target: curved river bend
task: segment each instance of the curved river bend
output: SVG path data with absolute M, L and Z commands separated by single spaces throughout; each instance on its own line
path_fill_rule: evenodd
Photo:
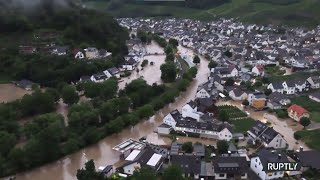
M 146 121 L 142 121 L 132 128 L 127 128 L 121 131 L 120 133 L 109 136 L 100 141 L 96 144 L 85 148 L 77 152 L 64 157 L 57 161 L 32 170 L 27 172 L 23 173 L 17 175 L 17 180 L 69 180 L 76 179 L 76 170 L 82 168 L 87 160 L 92 159 L 95 161 L 96 167 L 112 164 L 119 162 L 119 154 L 112 150 L 113 147 L 123 141 L 129 138 L 137 139 L 146 136 L 148 141 L 155 144 L 170 144 L 171 142 L 170 138 L 158 136 L 154 131 L 158 125 L 160 125 L 164 116 L 177 108 L 180 112 L 183 105 L 194 99 L 198 84 L 206 82 L 209 72 L 208 65 L 208 61 L 203 58 L 205 57 L 201 57 L 201 62 L 198 68 L 198 72 L 197 76 L 190 86 L 187 91 L 183 93 L 177 98 L 175 102 L 168 105 Z M 179 46 L 179 51 L 183 54 L 187 54 L 193 57 L 193 52 L 189 49 Z M 148 78 L 151 78 L 150 82 L 159 80 L 155 76 L 160 76 L 160 74 L 152 74 L 152 76 L 147 73 L 148 75 L 144 76 L 144 79 L 149 82 Z M 152 60 L 157 64 L 157 59 Z M 143 71 L 139 73 L 143 76 Z M 206 142 L 210 144 L 210 141 Z

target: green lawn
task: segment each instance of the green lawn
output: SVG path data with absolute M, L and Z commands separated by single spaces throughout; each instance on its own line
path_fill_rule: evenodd
M 311 76 L 313 76 L 320 75 L 320 72 L 311 72 L 313 73 L 307 72 L 297 72 L 291 75 L 277 76 L 272 76 L 269 78 L 271 82 L 279 81 L 292 80 L 296 79 L 300 79 L 304 78 L 305 79 Z
M 266 66 L 265 68 L 265 72 L 272 76 L 283 76 L 285 74 L 286 70 L 281 70 L 279 66 Z
M 311 148 L 316 150 L 320 150 L 320 130 L 309 130 L 311 131 L 305 130 L 301 130 L 303 131 L 299 131 L 295 133 L 302 138 L 300 139 L 306 143 L 306 145 L 307 145 Z
M 234 106 L 224 105 L 222 106 L 218 106 L 219 111 L 226 111 L 230 118 L 231 119 L 246 118 L 247 116 L 248 115 L 236 107 Z
M 246 119 L 233 120 L 230 122 L 233 126 L 234 124 L 234 132 L 243 133 L 247 132 L 255 123 L 256 121 L 250 118 L 244 118 Z
M 317 122 L 320 122 L 320 103 L 317 102 L 310 99 L 306 96 L 298 96 L 300 97 L 295 97 L 291 99 L 291 103 L 293 104 L 297 104 L 301 106 L 307 110 L 311 113 L 310 115 L 310 119 Z

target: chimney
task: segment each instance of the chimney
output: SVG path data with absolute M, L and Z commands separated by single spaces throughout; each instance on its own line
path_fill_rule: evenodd
M 281 154 L 278 154 L 278 158 L 280 161 L 281 157 Z
M 303 151 L 303 147 L 301 145 L 300 148 L 299 152 L 302 152 Z

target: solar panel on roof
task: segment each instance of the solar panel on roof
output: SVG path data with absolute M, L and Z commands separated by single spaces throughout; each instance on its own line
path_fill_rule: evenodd
M 239 164 L 237 163 L 218 163 L 218 165 L 220 168 L 233 167 L 239 167 Z

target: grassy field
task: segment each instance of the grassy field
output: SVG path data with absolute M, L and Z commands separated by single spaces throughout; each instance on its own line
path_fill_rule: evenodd
M 286 72 L 286 70 L 281 70 L 279 66 L 274 66 L 270 67 L 272 66 L 267 67 L 269 66 L 265 67 L 265 72 L 270 75 L 273 76 L 283 76 Z
M 234 132 L 243 133 L 244 133 L 250 129 L 255 123 L 255 120 L 251 119 L 253 118 L 248 118 L 248 115 L 242 111 L 238 108 L 234 106 L 231 106 L 225 105 L 223 106 L 218 106 L 219 111 L 226 111 L 230 118 L 230 119 L 229 123 L 233 125 L 234 129 Z
M 298 96 L 300 97 L 296 97 L 290 100 L 292 104 L 297 104 L 303 107 L 310 112 L 310 119 L 317 122 L 320 122 L 320 103 L 314 101 L 305 96 Z
M 152 16 L 169 16 L 191 18 L 202 20 L 212 20 L 219 17 L 239 17 L 241 21 L 245 21 L 263 24 L 269 23 L 278 24 L 284 23 L 288 25 L 297 26 L 314 26 L 320 23 L 320 13 L 319 9 L 320 5 L 320 0 L 232 0 L 232 1 L 219 6 L 203 10 L 182 7 L 161 5 L 146 5 L 126 4 L 112 10 L 108 10 L 110 3 L 101 1 L 97 2 L 93 0 L 85 3 L 87 7 L 108 11 L 116 16 L 125 17 Z
M 316 71 L 318 72 L 311 72 L 313 73 L 307 72 L 297 72 L 293 74 L 289 75 L 277 76 L 272 76 L 268 79 L 272 82 L 279 81 L 291 80 L 298 79 L 306 79 L 311 76 L 313 76 L 320 75 L 320 71 Z
M 250 118 L 243 118 L 245 119 L 234 120 L 230 121 L 232 122 L 230 123 L 234 125 L 234 130 L 235 132 L 244 133 L 248 131 L 255 123 L 256 121 Z
M 295 133 L 302 138 L 300 139 L 305 142 L 311 149 L 320 150 L 320 130 L 313 130 L 307 131 L 309 130 L 302 130 L 304 131 L 299 131 Z

